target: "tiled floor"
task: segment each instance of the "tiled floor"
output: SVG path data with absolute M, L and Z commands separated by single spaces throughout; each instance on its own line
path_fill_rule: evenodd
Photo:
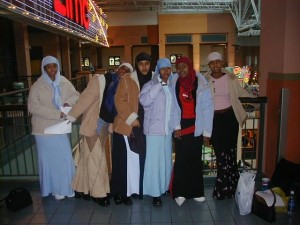
M 12 213 L 5 208 L 5 205 L 1 204 L 0 213 L 0 225 L 24 225 L 28 224 L 41 225 L 49 224 L 54 225 L 87 225 L 106 224 L 123 225 L 132 224 L 139 225 L 143 224 L 164 225 L 258 225 L 270 224 L 252 214 L 244 216 L 239 215 L 239 211 L 234 199 L 226 200 L 215 200 L 211 198 L 212 189 L 212 185 L 205 185 L 205 191 L 206 201 L 202 203 L 198 203 L 192 199 L 186 201 L 180 208 L 170 196 L 163 196 L 163 206 L 159 208 L 152 207 L 152 198 L 145 196 L 143 200 L 133 199 L 133 206 L 117 205 L 111 199 L 111 205 L 107 207 L 102 207 L 92 201 L 86 201 L 82 199 L 69 198 L 59 201 L 55 200 L 52 196 L 41 198 L 38 188 L 34 188 L 30 189 L 34 204 L 27 207 L 16 213 Z M 296 214 L 291 218 L 286 214 L 277 214 L 277 220 L 272 224 L 281 225 L 300 225 L 300 207 L 298 207 Z M 0 197 L 6 196 L 5 190 L 1 187 Z

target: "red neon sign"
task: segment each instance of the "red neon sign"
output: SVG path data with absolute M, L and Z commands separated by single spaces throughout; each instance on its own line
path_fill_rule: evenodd
M 87 30 L 89 27 L 90 20 L 87 16 L 88 12 L 88 0 L 66 0 L 64 5 L 60 0 L 53 0 L 53 3 L 54 11 L 71 20 L 82 26 Z

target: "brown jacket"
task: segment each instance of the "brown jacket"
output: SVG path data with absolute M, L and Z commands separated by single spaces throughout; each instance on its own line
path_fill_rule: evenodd
M 83 91 L 78 100 L 76 104 L 72 107 L 71 111 L 67 114 L 67 119 L 73 122 L 83 113 L 82 122 L 80 128 L 80 134 L 89 137 L 96 136 L 97 134 L 96 130 L 97 126 L 97 122 L 99 117 L 100 109 L 103 97 L 103 93 L 105 88 L 105 83 L 106 81 L 104 75 L 95 74 L 89 82 L 87 88 Z
M 117 115 L 114 120 L 113 129 L 115 132 L 123 135 L 130 136 L 132 129 L 131 125 L 134 120 L 138 118 L 138 114 L 139 94 L 140 90 L 139 89 L 139 84 L 136 72 L 135 71 L 130 74 L 125 74 L 120 80 L 115 96 L 115 106 L 117 111 Z

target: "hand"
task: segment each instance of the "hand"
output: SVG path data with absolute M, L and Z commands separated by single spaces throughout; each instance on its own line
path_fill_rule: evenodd
M 210 144 L 210 137 L 205 137 L 204 135 L 203 140 L 203 142 L 204 146 L 208 147 Z
M 66 115 L 62 112 L 61 111 L 60 118 L 64 118 Z
M 178 139 L 181 139 L 181 130 L 175 130 L 174 133 L 174 137 Z
M 133 121 L 132 126 L 133 127 L 140 127 L 140 124 L 138 119 L 137 119 Z

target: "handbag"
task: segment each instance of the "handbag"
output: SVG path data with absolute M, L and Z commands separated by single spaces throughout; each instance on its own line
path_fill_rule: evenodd
M 1 201 L 5 200 L 6 206 L 10 211 L 16 212 L 22 209 L 27 206 L 31 205 L 33 203 L 32 198 L 30 193 L 27 189 L 20 187 L 10 191 L 9 194 Z
M 276 198 L 274 193 L 270 188 L 271 193 L 272 193 L 274 198 L 273 203 L 271 206 L 268 206 L 264 199 L 256 194 L 256 191 L 253 197 L 252 206 L 252 213 L 254 213 L 254 214 L 268 222 L 274 222 L 276 219 L 276 213 L 275 208 Z

